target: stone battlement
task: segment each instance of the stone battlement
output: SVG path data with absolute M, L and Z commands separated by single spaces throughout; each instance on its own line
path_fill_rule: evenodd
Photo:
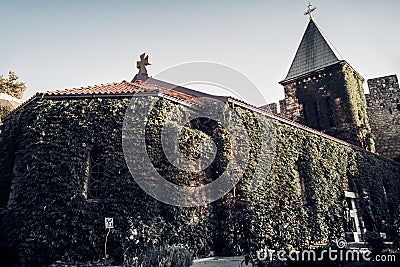
M 381 155 L 400 161 L 400 140 L 399 136 L 400 130 L 400 90 L 397 75 L 392 75 L 388 76 L 382 77 L 367 80 L 370 93 L 366 95 L 367 111 L 372 130 L 375 136 L 376 150 Z

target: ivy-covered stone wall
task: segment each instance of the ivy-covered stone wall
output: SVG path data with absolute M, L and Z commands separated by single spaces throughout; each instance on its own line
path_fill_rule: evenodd
M 11 108 L 9 107 L 4 106 L 0 106 L 0 124 L 1 122 L 2 117 L 9 113 L 11 110 Z
M 271 170 L 262 185 L 254 191 L 248 190 L 260 155 L 260 138 L 253 111 L 236 105 L 235 109 L 249 132 L 251 154 L 244 177 L 235 188 L 220 199 L 205 207 L 183 208 L 166 205 L 147 195 L 135 182 L 126 166 L 121 143 L 123 118 L 130 99 L 122 98 L 36 99 L 7 118 L 0 127 L 0 169 L 1 247 L 14 249 L 21 264 L 42 266 L 59 260 L 83 262 L 100 260 L 104 255 L 105 230 L 104 217 L 113 217 L 115 226 L 108 236 L 108 253 L 120 264 L 128 254 L 164 245 L 179 245 L 189 248 L 194 255 L 206 255 L 212 251 L 225 255 L 239 254 L 268 246 L 274 248 L 300 248 L 323 242 L 332 241 L 343 235 L 343 209 L 344 189 L 360 194 L 360 215 L 373 218 L 372 224 L 377 228 L 382 218 L 389 224 L 389 234 L 395 235 L 394 216 L 399 213 L 400 165 L 360 149 L 349 146 L 280 120 L 265 116 L 265 123 L 275 123 L 277 146 Z M 174 169 L 163 154 L 158 133 L 164 119 L 176 104 L 162 98 L 148 123 L 148 148 L 150 158 L 163 176 L 177 184 L 204 184 L 216 178 L 215 173 L 223 171 L 229 158 L 229 149 L 224 130 L 208 121 L 199 121 L 206 126 L 187 125 L 182 133 L 182 150 L 190 157 L 197 158 L 196 143 L 202 135 L 208 135 L 217 143 L 220 151 L 211 168 L 197 176 Z M 94 149 L 101 151 L 99 160 L 104 167 L 103 199 L 89 199 L 87 193 L 89 154 Z M 213 126 L 213 131 L 206 130 Z

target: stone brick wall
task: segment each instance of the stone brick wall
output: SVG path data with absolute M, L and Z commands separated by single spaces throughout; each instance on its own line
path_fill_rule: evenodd
M 265 106 L 268 107 L 268 108 L 266 108 L 267 111 L 269 107 L 269 110 L 270 111 L 274 114 L 277 114 L 278 112 L 278 107 L 277 103 L 272 103 Z
M 368 84 L 370 92 L 366 97 L 367 103 L 367 112 L 373 133 L 375 135 L 376 151 L 382 155 L 400 161 L 400 92 L 398 80 L 396 75 L 389 76 L 383 77 L 368 80 Z
M 260 107 L 276 115 L 278 115 L 285 118 L 289 118 L 286 115 L 286 103 L 284 98 L 277 103 L 270 103 L 264 106 Z
M 279 101 L 280 113 L 285 114 L 286 114 L 286 103 L 284 99 Z

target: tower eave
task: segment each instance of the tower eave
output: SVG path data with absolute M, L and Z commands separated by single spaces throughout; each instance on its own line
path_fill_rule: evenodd
M 308 71 L 308 72 L 294 77 L 288 78 L 286 78 L 278 83 L 284 86 L 297 80 L 305 78 L 313 74 L 314 73 L 316 73 L 324 71 L 326 69 L 339 64 L 344 66 L 345 65 L 349 66 L 356 74 L 359 78 L 360 80 L 364 82 L 365 80 L 365 78 L 357 71 L 345 60 L 341 60 L 341 61 L 331 64 L 328 65 L 323 67 Z

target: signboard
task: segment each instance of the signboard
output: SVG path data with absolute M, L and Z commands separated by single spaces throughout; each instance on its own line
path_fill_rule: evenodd
M 105 218 L 105 227 L 106 229 L 110 229 L 114 228 L 113 219 L 114 218 Z

